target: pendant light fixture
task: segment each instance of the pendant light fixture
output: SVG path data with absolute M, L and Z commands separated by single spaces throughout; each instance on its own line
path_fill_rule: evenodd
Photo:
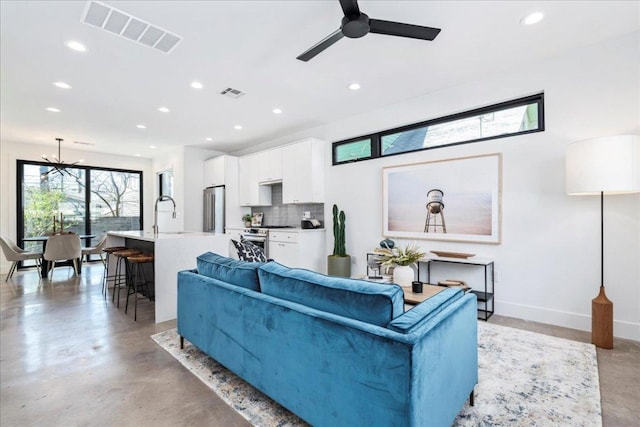
M 77 177 L 67 170 L 68 167 L 71 167 L 81 162 L 81 160 L 69 164 L 65 164 L 61 157 L 61 142 L 64 140 L 61 138 L 56 138 L 58 145 L 58 152 L 57 156 L 53 153 L 52 157 L 55 161 L 50 160 L 45 154 L 41 156 L 46 162 L 50 164 L 52 168 L 46 172 L 40 175 L 43 181 L 50 173 L 55 172 L 59 173 L 61 175 L 65 174 L 71 177 L 75 178 Z

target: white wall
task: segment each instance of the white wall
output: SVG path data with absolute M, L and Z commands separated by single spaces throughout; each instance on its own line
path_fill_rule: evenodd
M 184 186 L 184 152 L 183 147 L 177 147 L 164 154 L 153 159 L 152 167 L 153 171 L 153 184 L 152 203 L 149 209 L 154 212 L 156 198 L 159 196 L 158 173 L 168 171 L 173 171 L 173 193 L 172 197 L 176 204 L 176 219 L 172 218 L 173 204 L 169 201 L 157 202 L 158 215 L 157 215 L 159 230 L 163 232 L 174 231 L 184 231 L 184 194 L 182 190 Z M 154 222 L 152 221 L 149 226 L 153 226 Z
M 222 154 L 216 151 L 198 149 L 191 147 L 178 147 L 153 160 L 153 178 L 154 184 L 152 202 L 150 208 L 153 213 L 155 199 L 158 195 L 157 174 L 162 171 L 173 170 L 174 176 L 174 193 L 172 197 L 176 203 L 176 219 L 172 218 L 173 205 L 169 200 L 158 203 L 158 220 L 160 231 L 202 231 L 203 223 L 203 204 L 204 174 L 204 161 Z M 150 221 L 150 227 L 154 222 Z
M 502 244 L 495 245 L 426 241 L 417 241 L 424 250 L 443 250 L 467 252 L 494 259 L 499 281 L 496 285 L 496 313 L 590 331 L 591 301 L 597 294 L 600 283 L 599 197 L 566 196 L 564 162 L 567 144 L 592 137 L 640 132 L 640 112 L 638 104 L 640 97 L 638 32 L 625 37 L 573 51 L 569 54 L 510 70 L 497 75 L 479 75 L 474 81 L 283 138 L 265 143 L 255 150 L 313 136 L 332 142 L 421 121 L 544 91 L 546 128 L 544 132 L 332 167 L 330 163 L 331 145 L 327 143 L 326 206 L 336 203 L 347 215 L 347 250 L 355 259 L 352 272 L 365 274 L 366 269 L 365 254 L 377 246 L 382 237 L 382 167 L 386 166 L 498 152 L 503 153 L 502 188 Z M 614 303 L 614 336 L 640 340 L 640 194 L 605 197 L 605 283 L 608 296 Z M 328 232 L 327 247 L 332 247 L 332 235 Z
M 16 160 L 23 160 L 42 161 L 41 157 L 42 153 L 50 153 L 57 150 L 57 146 L 31 144 L 8 141 L 0 141 L 0 233 L 15 241 L 17 233 L 16 229 L 17 225 L 16 208 L 17 204 L 16 183 Z M 78 150 L 67 148 L 62 145 L 62 158 L 66 161 L 84 159 L 83 165 L 143 171 L 143 194 L 144 200 L 143 219 L 145 228 L 151 229 L 153 210 L 148 208 L 153 197 L 153 187 L 154 183 L 150 159 L 114 155 L 95 152 Z M 3 255 L 0 260 L 0 271 L 7 272 L 10 265 Z

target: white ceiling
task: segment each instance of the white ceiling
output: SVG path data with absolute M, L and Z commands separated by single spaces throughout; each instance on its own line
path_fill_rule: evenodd
M 640 30 L 640 1 L 360 1 L 360 9 L 374 18 L 438 27 L 443 30 L 434 42 L 371 34 L 359 39 L 343 39 L 306 64 L 295 57 L 338 28 L 343 14 L 337 0 L 313 1 L 111 1 L 103 2 L 185 38 L 169 55 L 81 23 L 86 1 L 0 2 L 1 34 L 0 139 L 20 142 L 56 144 L 55 137 L 96 144 L 77 148 L 147 157 L 172 146 L 186 145 L 231 152 L 262 142 L 489 75 L 496 72 L 557 55 L 569 50 Z M 545 20 L 529 28 L 518 23 L 523 16 L 534 11 L 544 11 Z M 248 93 L 237 101 L 217 94 L 229 86 Z M 86 53 L 71 52 L 63 42 L 76 39 L 89 47 Z M 71 90 L 58 89 L 51 84 L 61 80 L 73 86 Z M 204 83 L 205 88 L 197 92 L 188 85 L 195 79 Z M 357 80 L 363 87 L 358 91 L 349 91 L 346 86 Z M 60 114 L 44 111 L 49 105 L 61 109 Z M 156 111 L 159 106 L 171 108 L 170 114 Z M 278 116 L 271 112 L 276 106 L 284 111 Z M 140 122 L 148 127 L 144 130 L 135 128 Z M 236 123 L 244 126 L 241 131 L 233 130 Z M 148 148 L 152 144 L 160 147 L 155 151 Z

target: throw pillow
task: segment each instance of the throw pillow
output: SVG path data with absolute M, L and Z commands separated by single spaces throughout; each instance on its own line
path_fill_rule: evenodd
M 263 249 L 256 245 L 246 240 L 242 240 L 242 238 L 240 242 L 233 240 L 231 240 L 236 248 L 239 259 L 244 261 L 251 262 L 266 262 L 267 260 Z

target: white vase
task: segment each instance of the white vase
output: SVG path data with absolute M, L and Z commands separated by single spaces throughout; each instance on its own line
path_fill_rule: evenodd
M 403 287 L 408 287 L 410 288 L 414 279 L 414 269 L 410 266 L 396 266 L 393 271 L 393 282 Z

